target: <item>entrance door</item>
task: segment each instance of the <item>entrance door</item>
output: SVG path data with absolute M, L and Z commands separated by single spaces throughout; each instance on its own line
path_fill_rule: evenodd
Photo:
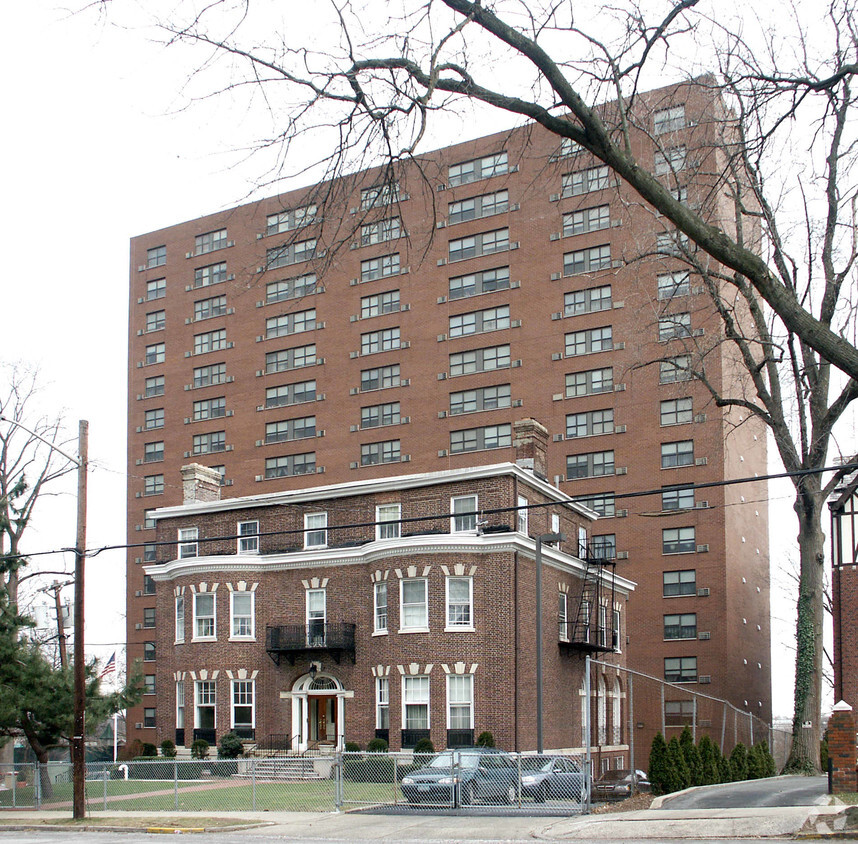
M 336 697 L 311 696 L 309 702 L 310 740 L 316 742 L 327 742 L 336 743 L 337 701 Z

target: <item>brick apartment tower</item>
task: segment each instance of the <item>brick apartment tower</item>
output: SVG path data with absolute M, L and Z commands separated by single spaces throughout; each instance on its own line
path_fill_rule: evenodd
M 708 380 L 728 391 L 742 381 L 699 280 L 676 258 L 675 231 L 590 156 L 532 125 L 440 149 L 398 169 L 395 185 L 373 170 L 330 184 L 301 189 L 131 239 L 128 492 L 128 657 L 154 676 L 156 625 L 154 583 L 144 576 L 142 563 L 160 561 L 150 509 L 182 503 L 181 467 L 193 461 L 219 469 L 228 497 L 514 460 L 515 421 L 529 416 L 550 434 L 545 462 L 547 479 L 602 515 L 589 540 L 618 561 L 617 573 L 638 583 L 629 605 L 627 653 L 631 668 L 731 701 L 738 709 L 771 720 L 767 493 L 764 482 L 661 492 L 661 488 L 757 476 L 766 472 L 766 431 L 742 414 L 718 408 L 685 368 L 703 352 Z M 680 85 L 641 96 L 633 151 L 722 226 L 730 225 L 728 202 L 709 191 L 724 163 L 713 141 L 723 108 L 701 88 Z M 665 721 L 670 735 L 688 719 L 684 703 L 670 700 L 647 716 L 641 744 Z M 129 713 L 129 739 L 150 737 L 157 718 L 155 694 Z

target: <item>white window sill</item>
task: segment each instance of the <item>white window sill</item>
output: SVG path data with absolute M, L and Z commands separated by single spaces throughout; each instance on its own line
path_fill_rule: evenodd
M 428 625 L 427 627 L 413 628 L 400 628 L 398 632 L 401 634 L 422 633 L 429 633 L 430 631 Z
M 191 639 L 192 642 L 214 642 L 218 641 L 216 636 L 197 637 L 196 636 Z
M 372 633 L 373 638 L 374 637 L 383 636 L 387 636 L 389 632 L 386 628 L 382 630 L 377 630 Z
M 174 642 L 175 645 L 182 644 L 186 643 L 184 638 L 180 640 L 178 639 L 177 638 Z
M 228 640 L 230 642 L 246 642 L 255 643 L 257 640 L 254 634 L 253 636 L 230 636 Z
M 456 626 L 448 626 L 444 628 L 444 632 L 476 632 L 475 627 L 471 626 L 458 625 Z

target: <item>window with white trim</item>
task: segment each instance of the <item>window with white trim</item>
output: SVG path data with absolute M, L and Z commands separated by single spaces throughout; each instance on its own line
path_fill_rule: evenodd
M 265 406 L 266 408 L 286 406 L 315 401 L 317 396 L 315 379 L 298 382 L 267 388 Z
M 316 470 L 316 452 L 303 453 L 266 458 L 264 472 L 265 479 L 313 474 Z
M 426 578 L 403 578 L 401 582 L 400 630 L 428 630 L 428 584 Z
M 314 222 L 318 211 L 316 204 L 309 204 L 273 214 L 267 216 L 266 225 L 266 234 L 269 235 L 291 231 Z
M 612 609 L 612 639 L 611 646 L 613 651 L 618 653 L 621 652 L 621 642 L 620 629 L 621 617 L 619 609 Z
M 398 289 L 362 297 L 360 301 L 360 315 L 361 319 L 366 319 L 386 314 L 395 313 L 400 311 L 400 292 Z
M 178 528 L 178 558 L 181 559 L 194 557 L 198 557 L 198 540 L 199 532 L 198 527 Z
M 231 704 L 231 728 L 242 734 L 250 735 L 255 728 L 255 680 L 237 680 L 233 679 L 231 683 L 232 687 Z
M 198 235 L 195 238 L 195 254 L 198 255 L 204 254 L 224 248 L 226 248 L 228 242 L 227 229 L 222 229 Z
M 507 151 L 448 166 L 448 185 L 452 187 L 503 174 L 508 173 L 508 160 Z
M 470 730 L 474 728 L 473 675 L 467 674 L 447 674 L 448 730 Z
M 508 227 L 496 230 L 479 233 L 466 237 L 450 240 L 448 247 L 448 260 L 450 263 L 474 257 L 506 251 L 510 248 L 509 233 Z
M 320 292 L 321 288 L 318 284 L 316 273 L 309 273 L 294 277 L 266 283 L 266 304 L 298 299 Z
M 501 190 L 496 192 L 477 196 L 449 203 L 448 208 L 448 224 L 452 225 L 458 223 L 491 216 L 507 212 L 509 208 L 509 196 L 507 190 Z
M 225 262 L 221 262 L 212 265 L 196 268 L 194 272 L 194 282 L 193 287 L 196 289 L 221 283 L 224 283 L 227 279 L 227 266 Z
M 313 259 L 316 254 L 317 241 L 314 237 L 303 241 L 288 243 L 266 250 L 266 265 L 268 269 L 273 269 L 292 265 Z
M 567 398 L 613 392 L 614 387 L 612 366 L 575 373 L 567 373 L 565 380 L 565 394 Z
M 400 402 L 390 402 L 361 408 L 361 422 L 360 426 L 362 430 L 372 428 L 399 424 L 401 420 L 400 411 Z
M 664 658 L 664 678 L 666 682 L 671 682 L 675 683 L 684 682 L 696 682 L 698 678 L 697 659 L 696 655 L 687 657 Z
M 251 591 L 234 591 L 230 593 L 231 599 L 231 638 L 253 639 L 255 635 L 255 593 Z
M 214 593 L 207 592 L 205 593 L 195 593 L 193 602 L 194 622 L 194 639 L 214 639 L 216 635 L 216 602 Z
M 401 269 L 399 252 L 387 255 L 381 256 L 364 260 L 361 263 L 361 282 L 371 281 L 400 274 Z
M 510 345 L 500 345 L 451 354 L 449 358 L 450 376 L 454 377 L 462 375 L 507 368 L 511 367 Z
M 315 343 L 266 353 L 265 364 L 265 372 L 268 374 L 311 366 L 317 364 L 316 347 Z
M 524 535 L 528 535 L 528 518 L 529 514 L 528 501 L 524 496 L 518 496 L 517 499 L 516 522 L 516 530 Z
M 666 400 L 660 402 L 660 426 L 667 426 L 688 423 L 693 421 L 692 397 L 683 397 L 679 398 Z
M 473 451 L 503 448 L 512 446 L 512 424 L 502 424 L 459 430 L 450 432 L 450 453 L 463 453 Z
M 597 410 L 573 414 L 566 414 L 566 439 L 614 433 L 614 412 L 612 408 Z
M 216 723 L 216 680 L 200 680 L 195 682 L 195 729 L 214 731 Z
M 325 644 L 326 608 L 326 589 L 307 589 L 306 594 L 307 632 L 309 646 L 317 646 Z
M 663 539 L 662 542 L 663 548 L 662 553 L 666 554 L 692 553 L 696 551 L 696 530 L 692 525 L 687 527 L 673 528 L 666 528 L 662 530 Z
M 563 175 L 561 183 L 563 197 L 576 196 L 607 188 L 610 184 L 610 169 L 605 165 L 600 165 L 595 167 L 587 168 Z
M 381 730 L 388 730 L 390 726 L 389 711 L 389 678 L 385 676 L 383 677 L 376 677 L 375 687 L 376 693 L 376 729 Z
M 304 514 L 304 548 L 314 548 L 325 547 L 327 544 L 327 534 L 328 516 L 327 512 L 322 512 L 318 513 L 308 513 Z
M 607 228 L 611 226 L 610 209 L 607 204 L 566 213 L 563 217 L 563 236 L 566 237 Z
M 466 495 L 451 498 L 451 524 L 450 528 L 451 532 L 458 532 L 476 530 L 478 515 L 478 497 L 475 495 Z
M 176 697 L 176 729 L 184 729 L 185 725 L 185 690 L 184 681 L 180 680 L 175 683 Z
M 397 439 L 393 440 L 362 444 L 360 448 L 360 466 L 376 465 L 399 462 L 401 458 L 401 441 Z
M 604 451 L 567 456 L 567 479 L 615 475 L 614 450 Z
M 402 234 L 400 218 L 394 217 L 367 224 L 361 225 L 361 245 L 371 245 L 393 240 L 399 238 Z
M 474 629 L 473 610 L 473 577 L 465 577 L 451 576 L 446 578 L 446 613 L 447 629 Z
M 568 317 L 612 309 L 612 285 L 603 285 L 597 287 L 566 293 L 564 297 L 564 315 Z
M 570 357 L 596 353 L 613 349 L 612 325 L 595 328 L 568 333 L 565 336 L 565 356 Z
M 559 640 L 563 642 L 569 642 L 570 638 L 570 633 L 568 615 L 568 595 L 563 592 L 558 592 L 558 614 Z
M 255 554 L 259 552 L 259 524 L 258 520 L 250 520 L 246 521 L 238 522 L 237 527 L 238 538 L 237 543 L 237 550 L 238 554 Z
M 387 632 L 388 628 L 388 586 L 387 581 L 379 581 L 374 584 L 373 594 L 374 606 L 374 632 Z
M 511 406 L 511 384 L 502 384 L 504 385 L 489 386 L 450 393 L 450 416 L 502 408 L 507 408 Z
M 430 715 L 429 676 L 404 676 L 403 681 L 403 723 L 406 730 L 428 730 L 430 726 Z
M 397 503 L 376 505 L 376 539 L 380 540 L 385 539 L 395 539 L 400 537 L 401 531 L 401 504 Z
M 175 643 L 181 643 L 185 641 L 185 602 L 184 595 L 177 595 L 175 598 Z

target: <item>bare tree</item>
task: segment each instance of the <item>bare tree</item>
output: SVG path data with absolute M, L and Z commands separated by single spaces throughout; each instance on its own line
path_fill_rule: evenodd
M 757 416 L 771 429 L 781 460 L 794 479 L 800 562 L 794 738 L 790 768 L 816 768 L 821 701 L 824 540 L 821 521 L 824 501 L 833 484 L 822 479 L 835 426 L 858 394 L 858 354 L 854 341 L 855 221 L 856 201 L 853 79 L 857 71 L 858 24 L 850 0 L 831 0 L 823 15 L 814 7 L 810 20 L 793 6 L 768 30 L 752 18 L 729 27 L 697 10 L 698 0 L 675 0 L 650 20 L 634 0 L 598 10 L 592 22 L 582 22 L 570 3 L 509 0 L 487 3 L 464 0 L 407 0 L 386 4 L 385 20 L 369 5 L 344 1 L 318 11 L 317 31 L 332 23 L 336 34 L 322 50 L 294 41 L 289 29 L 278 31 L 266 0 L 214 0 L 200 9 L 170 6 L 170 19 L 159 23 L 171 41 L 205 48 L 205 70 L 224 60 L 229 74 L 220 92 L 259 99 L 270 113 L 273 129 L 264 146 L 275 153 L 272 181 L 286 174 L 294 149 L 309 137 L 322 154 L 327 185 L 365 166 L 417 157 L 438 116 L 468 104 L 526 118 L 609 166 L 633 192 L 659 214 L 706 288 L 722 321 L 722 335 L 753 388 L 738 395 L 707 379 L 704 356 L 695 357 L 688 370 L 710 389 L 713 402 Z M 713 106 L 708 141 L 717 152 L 707 166 L 708 194 L 691 202 L 677 183 L 636 158 L 634 136 L 643 128 L 653 134 L 654 104 L 643 91 L 670 74 L 710 93 Z

